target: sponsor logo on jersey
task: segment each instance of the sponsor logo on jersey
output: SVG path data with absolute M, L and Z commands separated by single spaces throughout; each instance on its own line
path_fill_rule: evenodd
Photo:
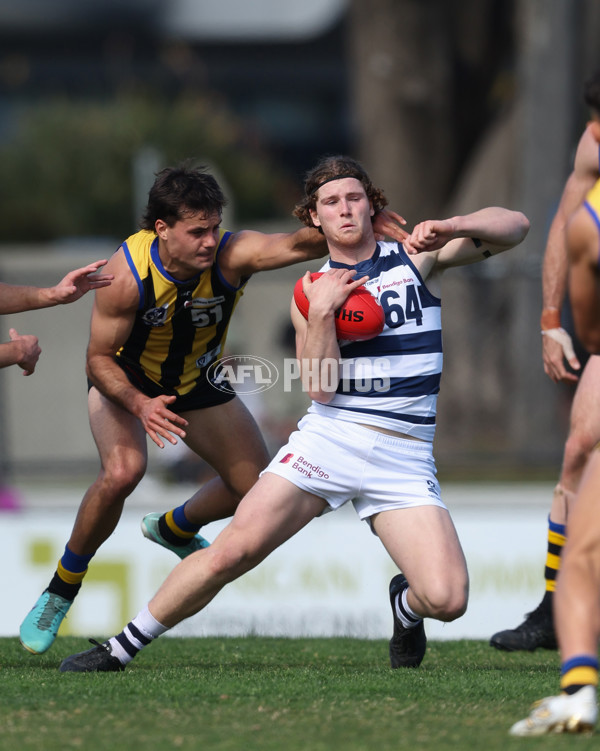
M 202 356 L 196 360 L 196 365 L 199 369 L 206 367 L 210 363 L 214 361 L 221 351 L 221 345 L 220 345 L 207 352 Z
M 221 304 L 225 301 L 225 297 L 221 295 L 216 297 L 208 298 L 194 298 L 190 301 L 193 308 L 209 308 Z
M 143 322 L 148 325 L 154 327 L 159 327 L 164 325 L 168 314 L 168 302 L 166 304 L 160 307 L 148 309 L 144 314 L 142 318 Z

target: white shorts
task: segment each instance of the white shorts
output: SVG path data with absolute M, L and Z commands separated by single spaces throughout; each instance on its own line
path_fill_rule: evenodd
M 288 480 L 298 487 L 322 498 L 329 504 L 330 510 L 334 510 L 351 500 L 359 517 L 364 520 L 381 511 L 431 505 L 446 508 L 441 499 L 431 443 L 404 439 L 375 431 L 354 423 L 327 418 L 320 415 L 308 414 L 300 421 L 298 430 L 292 433 L 286 446 L 282 447 L 264 471 L 276 474 Z

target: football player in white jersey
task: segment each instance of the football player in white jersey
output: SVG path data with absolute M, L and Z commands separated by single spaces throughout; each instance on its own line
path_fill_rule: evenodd
M 295 212 L 306 224 L 322 230 L 330 253 L 327 272 L 312 284 L 308 272 L 303 287 L 310 304 L 307 321 L 292 304 L 297 352 L 313 406 L 238 506 L 233 519 L 208 548 L 194 552 L 177 565 L 150 602 L 122 632 L 101 645 L 63 660 L 61 671 L 121 671 L 142 647 L 173 626 L 203 609 L 224 585 L 250 570 L 315 517 L 351 501 L 361 519 L 367 521 L 401 572 L 392 579 L 390 590 L 395 632 L 390 644 L 391 667 L 418 667 L 426 651 L 425 616 L 449 622 L 465 612 L 468 596 L 468 575 L 464 556 L 452 520 L 441 499 L 432 454 L 435 405 L 441 370 L 440 277 L 445 268 L 475 262 L 521 243 L 530 227 L 523 213 L 495 207 L 440 221 L 428 221 L 416 226 L 404 244 L 376 242 L 371 218 L 386 202 L 359 163 L 348 157 L 329 157 L 320 162 L 305 178 L 305 199 Z M 387 322 L 382 333 L 370 342 L 339 343 L 336 338 L 334 314 L 352 290 L 367 282 L 383 304 Z M 364 370 L 360 393 L 351 379 L 332 379 L 330 368 L 313 367 L 327 361 L 341 375 L 345 363 L 358 356 L 366 360 L 388 358 L 389 389 L 364 390 Z

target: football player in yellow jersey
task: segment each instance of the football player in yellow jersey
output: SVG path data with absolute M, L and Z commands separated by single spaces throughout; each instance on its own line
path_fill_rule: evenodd
M 567 292 L 568 262 L 565 228 L 570 217 L 582 204 L 586 196 L 600 176 L 600 147 L 594 136 L 592 124 L 588 124 L 578 143 L 573 170 L 566 181 L 557 211 L 550 228 L 544 255 L 542 275 L 543 308 L 541 318 L 542 347 L 545 373 L 554 381 L 577 385 L 571 406 L 569 430 L 565 445 L 559 479 L 554 491 L 548 518 L 546 563 L 544 569 L 544 593 L 540 602 L 516 628 L 506 629 L 493 634 L 489 643 L 496 648 L 509 651 L 534 650 L 538 648 L 556 649 L 557 645 L 552 616 L 552 601 L 567 534 L 568 519 L 587 459 L 600 437 L 600 410 L 598 406 L 598 385 L 600 381 L 600 356 L 590 356 L 583 366 L 576 355 L 571 337 L 561 324 L 561 309 Z M 586 83 L 583 98 L 592 107 L 600 85 L 600 74 L 595 74 Z
M 147 463 L 146 435 L 160 447 L 181 439 L 218 473 L 187 502 L 166 514 L 149 514 L 142 522 L 143 535 L 184 557 L 209 543 L 196 533 L 203 524 L 230 516 L 270 459 L 255 419 L 231 390 L 218 390 L 209 381 L 209 369 L 223 351 L 229 320 L 250 275 L 326 255 L 328 246 L 319 230 L 304 227 L 292 233 L 264 234 L 256 231 L 224 232 L 220 227 L 225 198 L 215 178 L 203 170 L 186 164 L 160 171 L 150 192 L 141 231 L 124 241 L 107 264 L 106 271 L 115 276 L 111 286 L 98 291 L 93 312 L 87 358 L 89 420 L 101 461 L 101 472 L 83 497 L 68 544 L 49 585 L 20 626 L 20 643 L 33 654 L 44 653 L 53 643 L 60 625 L 81 586 L 91 558 L 116 527 L 125 501 L 145 474 Z M 403 220 L 392 212 L 379 212 L 374 219 L 375 231 L 401 241 L 406 235 L 399 225 Z
M 534 736 L 560 732 L 572 733 L 592 731 L 597 720 L 598 648 L 600 637 L 600 442 L 590 452 L 568 518 L 568 536 L 565 544 L 553 603 L 554 625 L 561 658 L 560 695 L 546 698 L 536 703 L 527 717 L 512 726 L 511 735 Z M 600 180 L 598 180 L 582 204 L 569 219 L 565 232 L 569 266 L 569 293 L 576 333 L 582 342 L 594 356 L 591 360 L 599 360 L 600 342 Z M 588 132 L 600 145 L 600 75 L 586 87 L 586 100 L 592 111 L 592 120 L 588 126 Z M 598 410 L 598 381 L 596 381 L 593 406 Z

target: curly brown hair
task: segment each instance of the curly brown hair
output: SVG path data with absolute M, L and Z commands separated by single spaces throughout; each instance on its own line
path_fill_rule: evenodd
M 360 163 L 351 157 L 338 155 L 325 157 L 318 162 L 316 166 L 306 173 L 304 184 L 305 197 L 295 206 L 293 213 L 303 224 L 309 227 L 315 227 L 309 212 L 315 209 L 318 189 L 324 184 L 332 180 L 353 177 L 361 182 L 365 190 L 366 194 L 376 213 L 384 208 L 388 202 L 382 190 L 374 187 L 367 173 Z M 319 232 L 323 230 L 319 227 Z

